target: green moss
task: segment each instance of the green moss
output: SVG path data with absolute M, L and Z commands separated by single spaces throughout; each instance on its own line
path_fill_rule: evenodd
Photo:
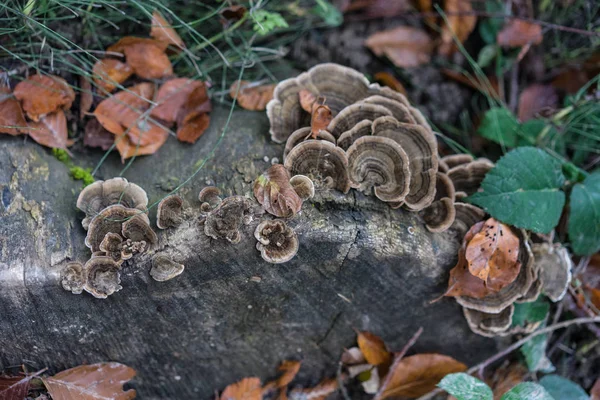
M 89 185 L 95 181 L 95 180 L 91 173 L 91 169 L 89 168 L 84 168 L 76 166 L 74 166 L 70 168 L 70 174 L 75 180 L 79 180 L 83 181 L 84 187 Z
M 70 162 L 70 157 L 66 150 L 63 149 L 53 148 L 52 153 L 56 159 L 57 158 L 60 161 L 66 164 Z

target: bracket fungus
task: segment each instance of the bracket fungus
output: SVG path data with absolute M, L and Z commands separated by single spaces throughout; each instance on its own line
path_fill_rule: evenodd
M 81 294 L 84 288 L 86 281 L 86 277 L 84 273 L 84 269 L 83 265 L 79 262 L 69 262 L 61 271 L 61 282 L 62 286 L 65 290 L 70 291 L 74 294 Z
M 382 106 L 390 111 L 392 115 L 397 121 L 412 124 L 416 124 L 415 119 L 408 106 L 399 101 L 395 100 L 391 98 L 379 95 L 376 95 L 365 98 L 361 103 L 374 104 Z
M 148 220 L 140 215 L 136 215 L 126 220 L 122 225 L 122 235 L 133 242 L 146 242 L 151 247 L 155 246 L 158 242 L 158 238 L 156 234 L 150 226 Z
M 104 256 L 92 257 L 84 266 L 84 272 L 86 275 L 86 282 L 84 289 L 95 297 L 103 299 L 121 289 L 120 280 L 119 265 L 113 261 L 110 257 Z
M 311 127 L 305 127 L 297 130 L 292 133 L 288 138 L 284 149 L 283 158 L 284 161 L 291 150 L 297 145 L 307 139 L 311 136 Z M 321 130 L 317 135 L 316 139 L 323 140 L 333 143 L 335 146 L 336 141 L 335 137 L 325 130 Z
M 165 229 L 178 226 L 182 222 L 183 204 L 183 198 L 178 195 L 173 194 L 166 197 L 159 202 L 157 209 L 157 227 L 160 229 Z
M 366 120 L 373 121 L 380 117 L 387 116 L 392 117 L 392 111 L 385 107 L 380 105 L 371 103 L 359 102 L 360 103 L 353 104 L 341 110 L 339 114 L 335 116 L 327 127 L 327 131 L 332 134 L 335 138 L 339 138 L 343 133 L 353 128 L 360 122 Z
M 409 191 L 410 174 L 408 157 L 400 145 L 393 140 L 384 137 L 366 136 L 358 139 L 349 148 L 347 152 L 348 160 L 348 170 L 351 187 L 364 191 L 373 188 L 375 194 L 380 200 L 388 202 L 399 202 L 404 200 Z
M 100 250 L 105 255 L 111 257 L 117 264 L 121 264 L 125 260 L 132 257 L 131 255 L 123 254 L 122 250 L 123 244 L 123 238 L 119 234 L 110 232 L 105 235 L 105 236 L 99 246 Z
M 463 312 L 469 326 L 472 331 L 480 335 L 488 337 L 505 336 L 511 333 L 510 329 L 515 308 L 513 304 L 510 305 L 499 313 L 495 314 L 487 313 L 467 308 L 463 308 Z
M 294 190 L 303 201 L 305 201 L 313 197 L 315 193 L 314 185 L 311 179 L 306 176 L 302 175 L 296 175 L 291 178 L 289 182 L 292 186 Z
M 86 246 L 90 248 L 93 252 L 100 251 L 100 245 L 107 233 L 116 233 L 121 234 L 123 223 L 129 219 L 135 216 L 149 224 L 148 216 L 137 208 L 128 208 L 122 205 L 116 204 L 107 207 L 102 210 L 93 218 L 89 224 L 85 242 Z
M 447 174 L 452 181 L 455 187 L 457 200 L 459 200 L 475 193 L 479 188 L 487 173 L 494 167 L 494 163 L 484 158 L 480 158 L 472 161 L 460 164 L 450 168 Z
M 300 143 L 292 149 L 286 158 L 284 164 L 288 171 L 293 175 L 299 174 L 308 176 L 319 185 L 336 189 L 344 193 L 348 192 L 350 188 L 348 177 L 348 160 L 346 154 L 342 149 L 327 141 L 310 139 Z
M 260 223 L 257 227 L 254 234 L 258 241 L 257 248 L 261 253 L 262 258 L 269 263 L 277 264 L 286 262 L 292 259 L 297 253 L 299 246 L 299 242 L 296 233 L 283 220 L 267 220 Z
M 566 293 L 572 278 L 572 272 L 573 264 L 568 251 L 565 247 L 556 244 L 552 245 L 546 243 L 536 244 L 531 245 L 535 258 L 535 262 L 539 268 L 539 280 L 541 281 L 542 291 L 548 298 L 554 302 L 560 301 Z
M 82 221 L 83 228 L 87 230 L 92 219 L 104 209 L 109 206 L 118 204 L 128 208 L 136 208 L 140 210 L 145 211 L 148 204 L 148 198 L 146 193 L 140 186 L 129 182 L 124 178 L 117 177 L 104 181 L 97 181 L 86 187 L 80 192 L 77 202 L 77 208 L 84 212 L 86 216 Z
M 422 210 L 421 214 L 426 223 L 426 228 L 432 232 L 442 232 L 447 230 L 454 222 L 456 214 L 455 204 L 454 206 L 455 192 L 454 187 L 452 182 L 445 173 L 438 171 L 436 177 L 436 191 L 434 199 L 431 205 Z
M 301 208 L 303 201 L 294 189 L 290 182 L 290 175 L 287 169 L 281 164 L 275 164 L 266 171 L 255 180 L 253 188 L 254 195 L 257 200 L 268 213 L 278 217 L 293 217 Z
M 220 196 L 221 192 L 217 187 L 211 186 L 207 186 L 200 191 L 198 198 L 201 203 L 200 208 L 202 212 L 206 213 L 211 211 L 221 203 L 222 199 Z
M 225 239 L 234 244 L 239 243 L 241 239 L 241 234 L 240 230 L 244 224 L 248 224 L 252 221 L 253 215 L 252 204 L 250 200 L 243 196 L 231 196 L 226 198 L 213 210 L 207 215 L 204 224 L 204 231 L 206 235 L 215 239 Z
M 167 281 L 181 274 L 184 270 L 184 265 L 177 263 L 172 260 L 167 256 L 163 254 L 158 254 L 152 258 L 152 267 L 150 273 L 153 279 L 160 282 Z
M 456 232 L 458 237 L 462 239 L 472 226 L 484 219 L 486 212 L 482 209 L 476 206 L 466 203 L 454 203 L 455 211 L 455 218 L 450 228 L 452 231 Z
M 475 160 L 470 154 L 453 154 L 451 155 L 445 156 L 440 159 L 445 165 L 448 169 L 448 170 L 460 165 L 467 164 Z

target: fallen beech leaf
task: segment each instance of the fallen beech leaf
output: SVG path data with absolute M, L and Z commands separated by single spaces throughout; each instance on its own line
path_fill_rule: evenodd
M 207 114 L 202 114 L 190 120 L 189 120 L 182 126 L 180 126 L 177 132 L 177 137 L 179 141 L 190 143 L 194 143 L 205 131 L 208 127 L 210 123 L 210 116 Z
M 267 104 L 273 97 L 273 93 L 275 88 L 275 84 L 255 85 L 247 81 L 235 81 L 230 88 L 230 95 L 232 98 L 236 98 L 239 105 L 246 110 L 257 111 L 265 110 Z M 238 82 L 240 86 L 238 93 Z M 236 91 L 237 93 L 237 99 L 236 97 Z
M 329 124 L 333 118 L 331 110 L 328 106 L 320 104 L 319 105 L 317 100 L 313 105 L 313 109 L 311 119 L 311 130 L 312 138 L 316 139 L 320 131 L 325 129 Z
M 375 80 L 384 85 L 389 87 L 394 90 L 403 94 L 406 95 L 407 93 L 405 88 L 399 80 L 394 77 L 391 73 L 387 72 L 379 72 L 374 75 Z
M 298 94 L 299 96 L 300 106 L 301 104 L 302 109 L 309 113 L 312 113 L 313 107 L 313 105 L 317 99 L 317 97 L 313 93 L 306 89 L 301 89 Z
M 462 372 L 466 370 L 467 366 L 451 357 L 439 354 L 419 354 L 395 360 L 390 369 L 374 400 L 380 400 L 401 397 L 417 398 L 435 389 L 436 386 L 443 377 L 451 373 Z
M 223 27 L 228 27 L 231 23 L 239 21 L 246 13 L 247 11 L 246 7 L 239 5 L 234 5 L 227 7 L 223 8 L 220 12 L 221 18 L 221 23 L 225 26 Z
M 83 120 L 91 108 L 93 103 L 92 85 L 88 79 L 84 76 L 80 76 L 80 92 L 79 94 L 80 98 L 80 102 L 79 119 Z
M 486 282 L 487 287 L 494 291 L 498 291 L 515 280 L 521 269 L 521 264 L 518 260 L 519 250 L 519 240 L 509 227 L 499 222 L 492 218 L 484 222 L 476 224 L 469 232 L 475 233 L 473 237 L 468 243 L 466 249 L 465 257 L 471 274 Z M 479 227 L 478 231 L 475 227 Z
M 212 106 L 207 94 L 205 82 L 201 82 L 202 84 L 194 88 L 188 96 L 186 100 L 183 104 L 177 116 L 177 124 L 181 126 L 193 119 L 212 110 Z
M 25 120 L 21 106 L 11 93 L 9 89 L 4 87 L 0 87 L 0 133 L 4 133 L 12 135 L 18 135 L 27 130 L 27 123 Z
M 155 10 L 152 15 L 150 36 L 157 40 L 167 43 L 168 45 L 172 45 L 180 49 L 184 49 L 186 46 L 182 39 L 164 17 L 159 11 Z
M 533 84 L 524 89 L 519 98 L 518 115 L 520 121 L 523 122 L 535 118 L 537 114 L 546 109 L 555 109 L 558 105 L 559 99 L 555 89 L 552 86 L 548 85 Z
M 282 373 L 277 379 L 266 384 L 263 389 L 263 393 L 267 392 L 273 389 L 284 388 L 288 386 L 297 374 L 301 366 L 301 361 L 296 361 L 284 360 L 281 364 L 278 369 Z
M 28 133 L 31 138 L 37 142 L 37 143 L 50 148 L 55 148 L 66 149 L 68 144 L 68 134 L 66 117 L 63 110 L 59 109 L 58 111 L 45 115 L 38 121 L 33 121 L 29 123 Z
M 27 398 L 27 396 L 32 378 L 34 376 L 0 376 L 0 399 L 5 400 L 21 400 Z
M 301 398 L 307 400 L 324 400 L 331 394 L 338 390 L 338 384 L 337 380 L 332 378 L 333 379 L 326 379 L 322 381 L 316 386 L 312 388 L 302 389 L 296 389 L 292 390 L 290 397 L 293 398 Z
M 113 145 L 115 138 L 113 134 L 105 129 L 96 118 L 91 118 L 86 124 L 84 134 L 83 142 L 84 146 L 95 148 L 100 148 L 103 150 L 107 150 Z
M 590 294 L 590 300 L 596 309 L 600 310 L 600 289 L 598 289 L 593 287 L 585 286 L 585 288 Z
M 448 56 L 457 51 L 458 48 L 454 42 L 454 35 L 461 44 L 465 42 L 475 27 L 477 22 L 477 17 L 474 15 L 464 15 L 473 12 L 472 4 L 470 0 L 445 0 L 444 5 L 444 10 L 447 15 L 447 22 L 442 26 L 441 35 L 441 44 L 438 50 L 440 54 Z
M 177 117 L 188 100 L 192 92 L 197 89 L 204 90 L 204 83 L 200 81 L 184 78 L 174 78 L 163 83 L 158 91 L 154 102 L 157 104 L 151 112 L 151 116 L 159 119 L 168 123 L 173 123 L 177 121 Z
M 165 135 L 160 137 L 154 142 L 144 146 L 139 145 L 135 142 L 131 140 L 126 136 L 119 138 L 120 137 L 115 138 L 115 146 L 121 157 L 122 162 L 127 159 L 135 156 L 148 155 L 154 154 L 160 147 L 164 144 L 168 137 L 168 133 Z
M 51 377 L 45 378 L 41 378 L 53 399 L 104 400 L 104 399 L 121 400 L 128 400 L 136 397 L 136 391 L 132 389 L 123 392 L 123 385 L 133 378 L 136 374 L 135 370 L 125 365 L 114 362 L 107 362 L 88 365 L 83 365 L 63 371 Z
M 516 362 L 500 368 L 499 368 L 494 372 L 493 383 L 490 385 L 493 391 L 494 396 L 494 400 L 501 400 L 502 395 L 511 389 L 519 383 L 523 382 L 528 372 L 526 368 L 521 364 Z
M 391 362 L 392 355 L 387 349 L 382 339 L 375 335 L 369 332 L 358 332 L 357 341 L 359 347 L 368 363 L 375 366 L 387 364 Z
M 433 48 L 433 42 L 427 33 L 421 29 L 405 26 L 401 26 L 396 28 L 376 33 L 368 37 L 365 43 L 366 46 L 378 56 L 386 55 L 396 66 L 406 68 L 415 67 L 429 62 Z
M 32 76 L 25 80 L 18 83 L 14 90 L 14 95 L 22 104 L 23 109 L 26 113 L 28 117 L 34 121 L 38 121 L 43 115 L 51 113 L 61 108 L 67 110 L 71 108 L 72 103 L 75 99 L 75 93 L 65 80 L 59 77 L 51 75 L 41 75 L 37 74 Z
M 543 39 L 542 30 L 541 26 L 537 24 L 516 19 L 512 19 L 507 22 L 503 28 L 497 35 L 497 43 L 502 46 L 509 47 L 518 47 L 530 44 L 537 45 L 541 43 Z
M 248 377 L 250 378 L 245 378 L 238 382 L 227 386 L 221 395 L 220 400 L 262 400 L 262 395 L 261 382 L 259 378 L 253 377 Z
M 471 78 L 462 73 L 449 69 L 444 68 L 440 71 L 448 77 L 456 81 L 479 91 L 485 94 L 488 94 L 496 99 L 500 99 L 499 92 L 499 86 L 497 78 L 493 76 L 482 78 L 476 75 Z
M 590 392 L 590 400 L 600 400 L 600 378 L 598 378 L 592 388 Z
M 431 13 L 433 10 L 432 0 L 418 0 L 416 1 L 418 10 L 422 12 L 423 13 Z M 426 16 L 424 19 L 427 25 L 431 26 L 435 26 L 436 18 L 432 16 Z
M 135 74 L 144 79 L 159 79 L 173 74 L 172 66 L 170 61 L 165 52 L 168 43 L 162 41 L 151 39 L 132 37 L 124 37 L 106 50 L 125 54 L 127 64 L 132 68 Z
M 105 59 L 103 60 L 98 60 L 95 64 L 92 71 L 94 75 L 94 80 L 97 86 L 108 93 L 112 92 L 117 86 L 129 78 L 134 72 L 132 68 L 127 64 L 115 59 Z
M 360 11 L 360 17 L 368 19 L 372 19 L 384 17 L 389 18 L 403 14 L 411 9 L 410 0 L 396 0 L 392 1 L 386 0 L 351 0 L 348 5 L 342 8 L 342 12 L 353 12 Z
M 569 94 L 573 94 L 578 91 L 593 78 L 600 73 L 600 54 L 596 54 L 584 61 L 568 67 L 561 72 L 553 79 L 552 84 L 555 88 L 562 90 Z

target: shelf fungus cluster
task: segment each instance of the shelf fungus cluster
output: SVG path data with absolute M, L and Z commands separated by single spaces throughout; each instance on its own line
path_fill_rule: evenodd
M 275 89 L 273 98 L 267 106 L 272 141 L 285 144 L 283 165 L 293 175 L 309 176 L 318 188 L 330 188 L 346 193 L 352 188 L 374 195 L 394 208 L 403 208 L 421 214 L 428 229 L 433 232 L 446 231 L 452 224 L 456 213 L 454 203 L 458 191 L 453 187 L 454 181 L 447 174 L 450 168 L 440 160 L 434 133 L 422 114 L 408 102 L 405 96 L 389 88 L 372 84 L 358 71 L 336 64 L 320 64 L 294 78 L 280 82 Z M 324 127 L 315 125 L 315 110 L 326 106 L 332 117 Z M 313 99 L 312 107 L 306 103 Z
M 450 229 L 464 239 L 458 255 L 458 262 L 451 272 L 445 296 L 454 297 L 463 308 L 464 314 L 471 329 L 476 333 L 489 337 L 531 332 L 540 326 L 543 321 L 518 321 L 514 317 L 516 308 L 521 304 L 535 301 L 542 293 L 554 302 L 561 300 L 570 282 L 572 265 L 568 252 L 564 247 L 542 243 L 533 243 L 527 232 L 507 226 L 491 218 L 486 219 L 484 211 L 470 204 L 457 203 L 455 220 Z
M 121 282 L 121 270 L 124 263 L 138 255 L 153 252 L 158 244 L 158 236 L 152 228 L 147 214 L 148 200 L 147 194 L 141 187 L 122 178 L 114 178 L 104 181 L 97 181 L 83 189 L 77 200 L 77 207 L 86 214 L 81 224 L 87 231 L 85 242 L 91 253 L 91 257 L 85 264 L 78 262 L 70 262 L 61 270 L 61 283 L 64 289 L 79 295 L 84 290 L 97 298 L 105 298 L 122 289 Z M 158 206 L 158 217 L 157 226 L 162 229 L 175 226 L 181 222 L 183 202 L 179 196 L 171 195 L 162 200 Z M 158 280 L 166 280 L 164 272 Z M 170 273 L 170 277 L 177 275 Z

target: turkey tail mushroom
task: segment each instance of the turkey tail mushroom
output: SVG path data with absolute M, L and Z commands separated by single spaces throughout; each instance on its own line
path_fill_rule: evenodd
M 311 127 L 305 127 L 297 130 L 292 133 L 288 138 L 284 149 L 283 158 L 284 162 L 289 153 L 295 146 L 304 141 L 308 139 L 311 135 Z M 336 141 L 335 137 L 325 130 L 321 130 L 318 134 L 316 140 L 324 140 L 329 142 L 335 145 Z
M 102 256 L 92 258 L 84 265 L 84 272 L 86 275 L 86 282 L 84 289 L 95 297 L 103 299 L 117 291 L 121 290 L 120 280 L 119 265 L 113 261 L 110 257 Z
M 438 171 L 436 178 L 436 193 L 433 203 L 420 212 L 426 223 L 426 228 L 431 232 L 442 232 L 447 230 L 454 223 L 456 212 L 454 200 L 455 196 L 454 186 L 452 182 L 446 174 Z
M 161 282 L 167 281 L 181 274 L 185 269 L 184 265 L 175 262 L 167 256 L 162 254 L 158 254 L 152 258 L 152 267 L 150 271 L 150 274 L 154 280 Z
M 479 188 L 486 175 L 494 166 L 492 162 L 486 159 L 478 159 L 476 160 L 460 164 L 450 168 L 447 174 L 452 181 L 455 187 L 457 201 L 475 193 Z
M 202 212 L 207 213 L 211 211 L 221 203 L 222 199 L 220 196 L 222 192 L 217 187 L 211 186 L 207 186 L 200 191 L 198 198 L 201 203 L 200 208 Z
M 135 208 L 128 208 L 122 205 L 116 204 L 107 207 L 100 211 L 90 222 L 85 240 L 86 246 L 90 248 L 93 252 L 100 251 L 100 245 L 108 233 L 114 233 L 121 234 L 123 223 L 132 217 L 136 216 L 148 224 L 149 220 L 146 214 Z
M 74 294 L 81 294 L 83 290 L 86 283 L 86 276 L 84 272 L 84 266 L 79 262 L 69 262 L 61 271 L 61 282 L 62 286 L 65 290 L 70 291 Z
M 178 226 L 182 222 L 183 206 L 183 198 L 174 194 L 163 198 L 159 203 L 157 209 L 157 220 L 156 224 L 159 229 L 165 229 Z
M 258 241 L 257 248 L 261 253 L 262 258 L 269 263 L 277 264 L 286 262 L 292 259 L 297 253 L 299 246 L 299 242 L 296 234 L 283 220 L 268 220 L 260 223 L 257 227 L 254 234 Z

